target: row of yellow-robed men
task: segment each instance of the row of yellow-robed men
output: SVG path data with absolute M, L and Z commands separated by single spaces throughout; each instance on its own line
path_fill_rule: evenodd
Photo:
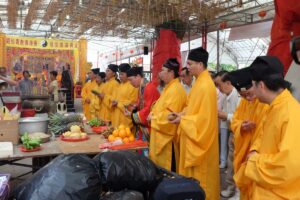
M 218 146 L 217 100 L 215 87 L 209 73 L 206 68 L 208 59 L 208 52 L 201 47 L 190 52 L 188 61 L 189 71 L 196 79 L 188 97 L 179 79 L 179 64 L 176 59 L 168 59 L 163 66 L 159 76 L 164 81 L 165 85 L 160 97 L 152 107 L 148 120 L 151 125 L 149 152 L 149 157 L 156 164 L 170 170 L 172 169 L 182 175 L 196 178 L 200 183 L 206 193 L 207 199 L 219 199 L 219 178 L 218 155 Z M 128 82 L 119 84 L 115 79 L 115 75 L 118 69 L 116 65 L 109 65 L 106 71 L 106 82 L 98 86 L 100 95 L 94 95 L 92 91 L 97 82 L 93 80 L 84 86 L 82 94 L 82 100 L 85 114 L 87 118 L 96 117 L 109 121 L 114 125 L 114 109 L 113 105 L 116 99 L 119 105 L 120 100 L 116 98 L 119 95 L 125 97 L 132 96 L 132 98 L 126 98 L 126 103 L 132 103 L 136 102 L 137 96 L 137 91 Z M 91 108 L 95 101 L 99 110 Z M 131 125 L 131 119 L 123 115 Z M 122 115 L 124 110 L 124 106 L 120 108 Z M 118 122 L 127 125 L 124 121 Z
M 240 199 L 244 200 L 277 199 L 300 199 L 300 192 L 299 188 L 300 180 L 300 161 L 299 157 L 300 149 L 299 143 L 300 139 L 300 104 L 292 95 L 288 89 L 290 85 L 283 78 L 283 65 L 277 57 L 267 56 L 261 56 L 256 58 L 250 67 L 229 73 L 231 83 L 239 92 L 242 98 L 234 114 L 230 126 L 234 136 L 234 179 L 240 190 Z M 204 49 L 200 48 L 191 51 L 188 57 L 187 66 L 189 72 L 196 78 L 188 97 L 184 96 L 184 91 L 178 80 L 178 71 L 174 60 L 170 59 L 163 65 L 160 77 L 166 84 L 158 100 L 153 107 L 149 116 L 151 123 L 150 148 L 150 157 L 156 164 L 168 169 L 172 169 L 173 162 L 172 151 L 174 151 L 176 163 L 176 170 L 179 174 L 197 179 L 206 193 L 206 199 L 220 199 L 220 192 L 218 160 L 217 113 L 216 91 L 206 67 L 208 54 Z
M 103 119 L 104 121 L 111 122 L 113 127 L 117 127 L 122 124 L 128 127 L 132 127 L 132 123 L 131 118 L 125 115 L 125 110 L 126 106 L 136 103 L 138 96 L 138 88 L 134 88 L 127 79 L 126 75 L 126 71 L 130 69 L 130 65 L 124 63 L 119 66 L 112 64 L 109 65 L 105 73 L 103 72 L 99 72 L 99 69 L 92 69 L 92 73 L 90 75 L 90 81 L 86 83 L 81 92 L 82 99 L 83 111 L 86 118 L 88 120 L 95 118 Z M 120 83 L 116 78 L 116 73 L 119 71 Z
M 188 97 L 185 92 L 178 78 L 179 63 L 173 59 L 169 59 L 163 66 L 159 76 L 166 84 L 159 99 L 153 106 L 148 119 L 151 123 L 150 150 L 150 158 L 158 165 L 167 169 L 172 169 L 174 164 L 177 172 L 182 175 L 195 178 L 200 181 L 201 186 L 205 190 L 207 199 L 220 199 L 218 141 L 217 96 L 214 84 L 206 68 L 208 59 L 208 52 L 202 48 L 198 48 L 189 53 L 187 65 L 189 72 L 196 78 Z M 290 199 L 297 199 L 299 195 L 294 184 L 299 180 L 299 176 L 295 172 L 299 162 L 296 158 L 297 148 L 293 142 L 293 137 L 297 138 L 293 130 L 293 126 L 300 126 L 300 120 L 297 124 L 297 117 L 290 118 L 290 115 L 300 115 L 299 104 L 294 101 L 288 91 L 280 88 L 281 94 L 274 93 L 279 97 L 272 102 L 264 101 L 265 92 L 258 91 L 259 98 L 249 101 L 245 98 L 240 103 L 234 115 L 231 126 L 234 136 L 235 151 L 234 158 L 235 180 L 241 191 L 241 199 Z M 234 84 L 240 92 L 241 96 L 246 96 L 250 89 L 244 86 L 244 78 L 233 74 L 236 79 Z M 261 65 L 271 68 L 273 64 L 269 65 L 262 58 Z M 293 110 L 286 110 L 282 102 L 291 106 Z M 273 71 L 268 69 L 262 77 L 268 78 L 268 73 Z M 289 120 L 291 126 L 284 126 L 284 120 Z M 256 126 L 250 125 L 244 122 L 253 122 Z M 111 98 L 109 106 L 111 107 L 113 100 Z M 270 96 L 274 95 L 270 89 Z M 272 76 L 278 77 L 279 73 Z M 290 135 L 285 135 L 288 130 Z M 282 148 L 282 152 L 276 153 Z M 257 82 L 261 84 L 259 78 Z M 275 118 L 275 122 L 270 121 Z M 281 115 L 286 117 L 277 117 Z

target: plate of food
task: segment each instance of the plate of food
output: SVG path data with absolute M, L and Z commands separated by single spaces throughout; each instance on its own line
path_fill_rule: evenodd
M 39 151 L 43 148 L 40 146 L 30 149 L 27 149 L 24 145 L 22 145 L 19 147 L 20 151 L 25 152 L 32 152 Z
M 92 127 L 92 131 L 98 134 L 102 133 L 104 131 L 109 128 L 107 127 L 109 126 L 94 126 L 96 127 Z
M 22 136 L 21 139 L 23 145 L 22 145 L 19 147 L 22 152 L 31 152 L 38 151 L 42 149 L 41 146 L 41 139 L 35 138 L 30 138 L 28 134 L 28 133 L 25 132 Z
M 89 138 L 86 133 L 80 132 L 75 133 L 70 131 L 68 131 L 64 133 L 60 136 L 60 138 L 62 141 L 71 142 L 78 142 L 88 140 Z

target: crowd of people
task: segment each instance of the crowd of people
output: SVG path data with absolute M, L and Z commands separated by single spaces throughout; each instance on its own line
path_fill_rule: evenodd
M 206 199 L 211 200 L 220 199 L 220 197 L 235 199 L 300 199 L 300 191 L 297 187 L 300 182 L 300 160 L 298 156 L 300 149 L 298 143 L 300 136 L 297 131 L 300 127 L 300 108 L 299 103 L 289 92 L 290 84 L 284 80 L 282 63 L 275 56 L 258 56 L 249 67 L 230 72 L 222 71 L 215 73 L 208 71 L 207 66 L 209 55 L 207 51 L 201 47 L 190 51 L 187 60 L 187 66 L 181 69 L 178 61 L 174 58 L 170 58 L 165 61 L 159 74 L 159 80 L 147 81 L 143 75 L 143 68 L 123 63 L 119 65 L 109 64 L 105 72 L 101 72 L 98 68 L 92 69 L 88 79 L 82 89 L 82 104 L 84 114 L 87 120 L 95 118 L 101 119 L 115 127 L 122 125 L 129 127 L 135 134 L 137 139 L 149 141 L 149 150 L 144 150 L 140 152 L 151 159 L 156 165 L 188 177 L 192 177 L 197 180 L 206 193 Z M 23 95 L 31 93 L 35 83 L 31 80 L 29 71 L 23 71 L 23 78 L 20 82 L 12 80 L 6 73 L 6 68 L 0 68 L 0 85 L 4 82 L 11 87 L 18 87 Z M 51 82 L 48 86 L 48 91 L 55 105 L 58 101 L 58 92 L 57 71 L 50 71 Z M 225 181 L 227 186 L 226 190 L 220 191 L 220 169 L 226 169 Z M 72 75 L 66 71 L 63 76 L 70 77 L 62 84 L 72 92 L 73 84 Z
M 0 87 L 2 84 L 3 88 L 0 91 L 14 92 L 19 93 L 19 96 L 23 99 L 28 96 L 41 95 L 49 95 L 51 102 L 50 108 L 50 112 L 56 113 L 57 109 L 57 104 L 60 100 L 59 96 L 59 92 L 60 88 L 64 88 L 73 96 L 74 85 L 72 77 L 70 70 L 70 64 L 66 64 L 67 68 L 63 69 L 61 81 L 58 81 L 58 72 L 54 70 L 49 72 L 50 78 L 49 84 L 48 82 L 47 84 L 43 76 L 41 80 L 39 80 L 35 77 L 33 78 L 28 70 L 24 70 L 22 73 L 22 77 L 20 80 L 16 80 L 9 76 L 5 67 L 0 67 Z M 0 105 L 2 105 L 2 102 L 0 102 Z
M 300 199 L 300 193 L 297 187 L 300 177 L 298 173 L 300 164 L 297 154 L 300 150 L 297 143 L 300 136 L 297 131 L 300 127 L 300 106 L 288 90 L 289 84 L 284 80 L 282 63 L 275 57 L 269 56 L 260 56 L 248 67 L 231 72 L 222 71 L 215 74 L 207 70 L 208 52 L 201 47 L 189 52 L 187 66 L 180 70 L 180 65 L 176 59 L 170 58 L 165 61 L 159 74 L 160 81 L 164 83 L 163 90 L 159 89 L 160 85 L 158 81 L 147 82 L 143 77 L 143 68 L 136 66 L 132 67 L 124 63 L 118 66 L 113 64 L 108 65 L 106 73 L 93 69 L 89 80 L 82 89 L 82 102 L 84 109 L 84 113 L 87 119 L 97 117 L 109 122 L 115 127 L 121 124 L 131 127 L 136 133 L 136 138 L 149 141 L 149 152 L 143 152 L 157 165 L 185 176 L 195 178 L 205 191 L 207 199 L 220 199 L 220 196 L 227 198 L 248 199 Z M 223 167 L 227 169 L 226 177 L 227 187 L 225 191 L 220 191 L 220 171 Z M 116 79 L 118 71 L 120 79 Z

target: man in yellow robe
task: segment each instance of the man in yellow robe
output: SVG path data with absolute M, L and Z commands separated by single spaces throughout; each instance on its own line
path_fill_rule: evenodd
M 106 81 L 103 87 L 103 91 L 99 96 L 101 99 L 102 100 L 100 112 L 100 118 L 106 121 L 107 122 L 111 122 L 111 114 L 113 110 L 112 108 L 113 94 L 117 89 L 118 91 L 119 83 L 116 79 L 116 74 L 118 70 L 118 65 L 113 64 L 109 64 L 107 69 L 106 70 Z
M 241 168 L 242 163 L 246 161 L 246 157 L 248 154 L 251 146 L 254 142 L 258 134 L 262 119 L 265 115 L 268 105 L 260 102 L 256 97 L 253 90 L 252 84 L 252 80 L 249 68 L 243 68 L 229 73 L 230 80 L 232 84 L 238 91 L 242 98 L 239 105 L 234 113 L 231 123 L 231 129 L 234 135 L 234 156 L 233 165 L 235 174 L 234 179 L 240 191 L 240 199 L 244 200 L 248 199 L 247 195 L 247 191 L 251 189 L 248 186 L 244 187 L 243 184 L 244 177 L 238 175 L 244 173 L 243 168 Z
M 138 88 L 133 87 L 131 83 L 127 80 L 127 76 L 126 72 L 130 69 L 130 65 L 126 63 L 124 63 L 119 65 L 119 77 L 121 82 L 119 87 L 118 90 L 114 90 L 114 99 L 112 102 L 113 111 L 111 120 L 112 126 L 117 127 L 122 124 L 126 126 L 127 127 L 132 128 L 133 124 L 130 116 L 126 116 L 125 113 L 125 108 L 129 105 L 131 105 L 136 104 L 138 96 Z
M 168 116 L 171 111 L 176 112 L 181 112 L 186 104 L 186 93 L 179 79 L 179 68 L 180 66 L 176 58 L 171 58 L 166 61 L 163 65 L 162 69 L 160 73 L 160 78 L 165 82 L 165 87 L 156 103 L 155 103 L 149 116 L 149 120 L 151 119 L 150 149 L 149 155 L 151 160 L 156 164 L 168 170 L 176 171 L 176 165 L 178 168 L 179 158 L 179 147 L 177 137 L 177 132 L 178 124 L 171 124 L 168 120 Z
M 91 114 L 91 119 L 96 118 L 100 119 L 100 118 L 101 100 L 99 96 L 99 94 L 103 92 L 104 87 L 105 79 L 106 74 L 103 72 L 99 72 L 99 73 L 96 77 L 96 83 L 92 89 L 92 93 L 90 101 L 91 101 L 89 110 Z
M 84 116 L 85 116 L 87 120 L 90 120 L 91 118 L 91 114 L 89 110 L 91 101 L 91 99 L 90 99 L 93 94 L 91 92 L 92 88 L 93 88 L 97 85 L 95 79 L 96 77 L 99 72 L 99 68 L 94 68 L 96 69 L 92 69 L 92 73 L 90 75 L 90 81 L 86 83 L 85 84 L 82 89 L 81 95 L 82 97 L 82 103 Z
M 188 96 L 186 109 L 181 113 L 172 113 L 178 117 L 171 123 L 176 123 L 180 122 L 178 130 L 180 146 L 179 174 L 189 177 L 192 177 L 200 181 L 200 185 L 205 191 L 207 200 L 216 200 L 220 198 L 220 182 L 219 165 L 218 134 L 218 127 L 217 96 L 215 86 L 207 69 L 208 53 L 206 50 L 201 47 L 191 51 L 188 56 L 187 66 L 189 71 L 196 79 Z
M 250 199 L 270 199 L 274 200 L 279 199 L 300 199 L 300 192 L 299 188 L 300 182 L 300 158 L 299 160 L 300 147 L 299 143 L 300 139 L 300 105 L 287 89 L 288 84 L 283 77 L 283 66 L 277 57 L 267 56 L 256 57 L 256 59 L 251 65 L 251 72 L 253 79 L 254 91 L 259 101 L 270 105 L 264 118 L 262 124 L 262 128 L 255 142 L 252 146 L 248 155 L 248 159 L 245 165 L 245 178 L 248 178 L 252 188 L 248 195 Z

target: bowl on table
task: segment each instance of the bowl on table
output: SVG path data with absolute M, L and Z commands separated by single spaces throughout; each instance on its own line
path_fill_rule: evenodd
M 104 131 L 109 127 L 107 126 L 96 126 L 98 127 L 93 127 L 91 128 L 93 132 L 97 133 L 98 134 L 102 133 Z

